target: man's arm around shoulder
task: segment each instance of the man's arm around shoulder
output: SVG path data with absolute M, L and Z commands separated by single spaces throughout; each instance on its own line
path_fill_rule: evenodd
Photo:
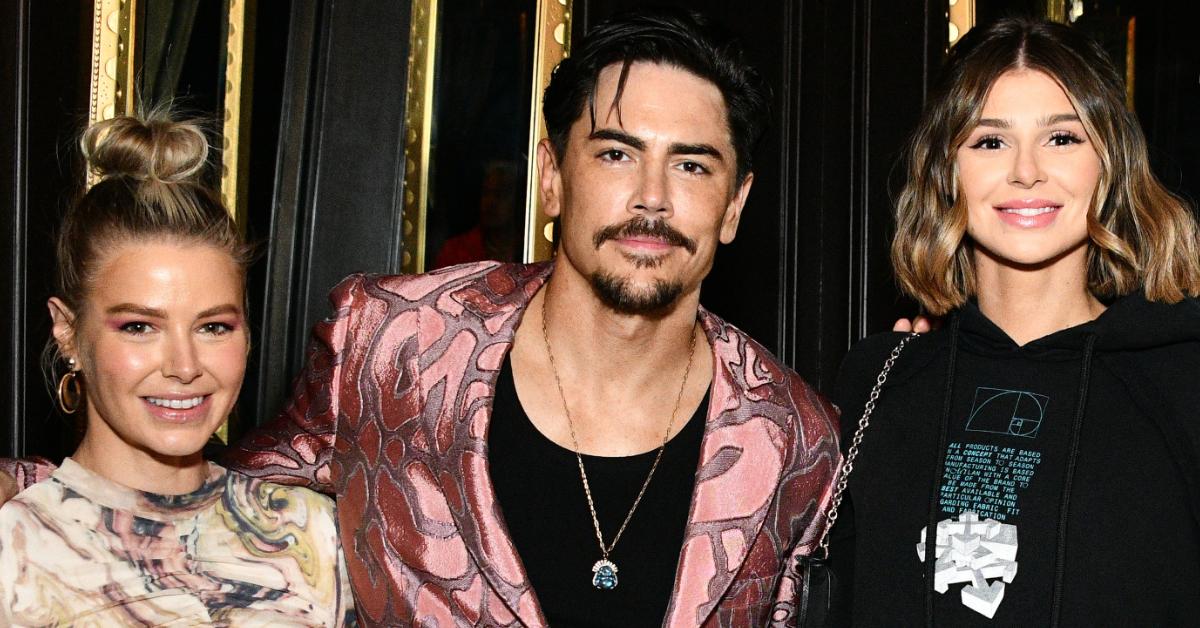
M 365 288 L 369 280 L 363 274 L 354 274 L 341 281 L 331 292 L 329 297 L 333 310 L 330 317 L 314 325 L 303 369 L 294 380 L 292 394 L 281 412 L 271 421 L 250 432 L 223 453 L 220 461 L 230 469 L 281 484 L 301 485 L 327 493 L 332 492 L 330 469 L 342 400 L 341 395 L 348 348 L 352 346 L 356 317 L 366 300 Z

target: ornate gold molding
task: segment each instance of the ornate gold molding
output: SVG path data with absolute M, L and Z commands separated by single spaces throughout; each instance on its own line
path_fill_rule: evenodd
M 135 61 L 137 0 L 95 0 L 93 4 L 93 18 L 89 118 L 89 124 L 112 118 L 119 113 L 128 114 L 133 112 L 135 100 L 132 96 L 135 77 L 134 59 Z M 87 181 L 89 185 L 95 181 L 89 171 Z
M 252 97 L 253 39 L 246 36 L 253 31 L 256 0 L 228 0 L 225 80 L 222 140 L 220 191 L 226 207 L 240 224 L 244 224 L 247 189 L 247 173 Z M 244 136 L 245 142 L 240 141 Z
M 402 214 L 403 246 L 401 265 L 402 273 L 421 273 L 425 266 L 425 231 L 429 192 L 428 188 L 434 89 L 434 72 L 436 57 L 438 0 L 412 0 L 409 58 L 408 62 L 406 108 L 404 123 L 404 186 Z
M 529 126 L 530 132 L 528 150 L 524 259 L 528 262 L 550 259 L 553 253 L 553 224 L 541 210 L 536 153 L 538 143 L 547 135 L 544 119 L 541 113 L 544 91 L 557 64 L 569 55 L 570 43 L 572 0 L 538 0 L 534 48 L 533 93 Z
M 1046 18 L 1052 21 L 1063 23 L 1068 23 L 1068 19 L 1067 0 L 1046 0 L 1045 9 Z
M 947 18 L 948 16 L 948 44 L 952 46 L 976 24 L 975 0 L 949 0 Z
M 245 229 L 250 127 L 252 98 L 253 38 L 247 35 L 253 31 L 256 12 L 256 0 L 227 0 L 225 79 L 222 118 L 222 136 L 220 191 L 223 204 L 242 228 Z M 230 425 L 240 423 L 236 410 L 218 429 L 216 435 L 221 442 L 229 442 Z

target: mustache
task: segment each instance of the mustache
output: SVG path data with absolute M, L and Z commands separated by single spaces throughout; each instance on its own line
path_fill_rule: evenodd
M 624 222 L 606 227 L 597 232 L 594 237 L 594 247 L 599 248 L 605 241 L 631 237 L 642 236 L 660 239 L 669 244 L 682 247 L 690 253 L 695 255 L 697 247 L 696 242 L 683 234 L 662 220 L 649 220 L 643 217 L 635 217 Z

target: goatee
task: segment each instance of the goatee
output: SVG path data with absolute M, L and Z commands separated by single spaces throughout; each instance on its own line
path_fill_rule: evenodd
M 627 279 L 601 272 L 591 274 L 590 280 L 593 290 L 600 300 L 608 307 L 619 313 L 629 315 L 651 315 L 663 313 L 679 298 L 683 290 L 682 284 L 661 279 L 656 280 L 652 286 L 645 288 L 634 288 Z

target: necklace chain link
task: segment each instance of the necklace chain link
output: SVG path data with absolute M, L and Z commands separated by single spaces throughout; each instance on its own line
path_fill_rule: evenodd
M 610 544 L 605 544 L 581 454 L 573 422 L 568 406 L 564 390 L 559 377 L 556 363 L 548 335 L 547 317 L 548 287 L 547 293 L 543 299 L 541 316 L 543 338 L 567 423 L 596 537 L 604 560 L 608 559 L 609 555 L 616 546 L 642 499 L 661 460 L 679 409 L 693 361 L 697 333 L 692 325 L 688 359 L 681 384 L 662 443 L 659 447 L 653 463 L 631 507 Z

